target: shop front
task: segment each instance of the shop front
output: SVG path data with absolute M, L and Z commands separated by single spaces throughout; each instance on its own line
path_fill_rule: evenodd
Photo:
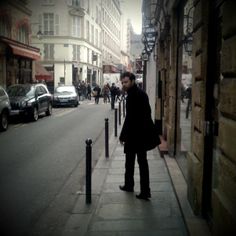
M 0 37 L 0 58 L 1 66 L 0 75 L 1 79 L 0 81 L 2 86 L 7 87 L 12 84 L 25 83 L 30 83 L 35 81 L 34 74 L 35 73 L 32 69 L 33 67 L 32 65 L 34 60 L 39 60 L 40 56 L 39 49 L 19 42 L 5 37 Z

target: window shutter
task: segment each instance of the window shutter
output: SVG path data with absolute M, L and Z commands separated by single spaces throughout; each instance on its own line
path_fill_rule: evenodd
M 57 13 L 55 16 L 55 34 L 58 35 L 59 35 L 59 16 Z
M 39 30 L 43 31 L 44 29 L 43 25 L 43 21 L 42 14 L 39 14 L 38 17 L 39 26 Z

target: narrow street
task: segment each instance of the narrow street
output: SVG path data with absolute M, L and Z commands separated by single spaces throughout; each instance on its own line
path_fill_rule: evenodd
M 68 217 L 77 197 L 77 193 L 81 191 L 81 187 L 84 183 L 85 162 L 85 140 L 90 137 L 93 141 L 93 165 L 95 164 L 104 147 L 104 119 L 108 116 L 110 123 L 110 129 L 113 129 L 113 113 L 110 108 L 110 104 L 104 104 L 101 100 L 99 105 L 95 105 L 93 101 L 85 101 L 77 108 L 62 108 L 54 109 L 51 117 L 42 116 L 37 122 L 19 123 L 15 123 L 11 124 L 8 131 L 0 134 L 0 181 L 1 195 L 0 199 L 1 205 L 1 232 L 8 232 L 8 235 L 32 235 L 32 232 L 38 234 L 47 232 L 48 227 L 55 228 L 61 227 Z

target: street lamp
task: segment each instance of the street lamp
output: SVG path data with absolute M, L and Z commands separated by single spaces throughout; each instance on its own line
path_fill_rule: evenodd
M 187 34 L 189 35 L 185 35 L 183 41 L 184 48 L 186 52 L 187 52 L 190 57 L 192 53 L 193 39 L 192 34 Z
M 191 16 L 191 12 L 194 8 L 194 6 L 191 6 L 189 9 L 187 14 L 183 16 L 186 23 L 185 24 L 185 31 L 184 36 L 182 42 L 185 50 L 188 54 L 190 57 L 192 53 L 192 48 L 193 38 L 192 33 L 193 35 L 193 17 Z
M 40 41 L 42 39 L 43 35 L 43 34 L 40 29 L 37 33 L 37 37 Z
M 39 25 L 39 30 L 37 32 L 36 36 L 40 41 L 42 39 L 43 35 L 42 31 L 41 30 L 41 24 L 37 22 L 32 22 L 34 23 L 30 23 L 32 29 L 33 24 L 34 25 Z

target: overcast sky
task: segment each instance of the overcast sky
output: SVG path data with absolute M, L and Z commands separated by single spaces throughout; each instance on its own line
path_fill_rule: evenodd
M 128 17 L 126 18 L 130 18 L 133 28 L 135 33 L 140 34 L 141 34 L 142 28 L 142 14 L 141 12 L 142 0 L 121 0 L 121 4 L 124 4 L 124 8 L 123 12 L 125 10 L 124 14 Z

